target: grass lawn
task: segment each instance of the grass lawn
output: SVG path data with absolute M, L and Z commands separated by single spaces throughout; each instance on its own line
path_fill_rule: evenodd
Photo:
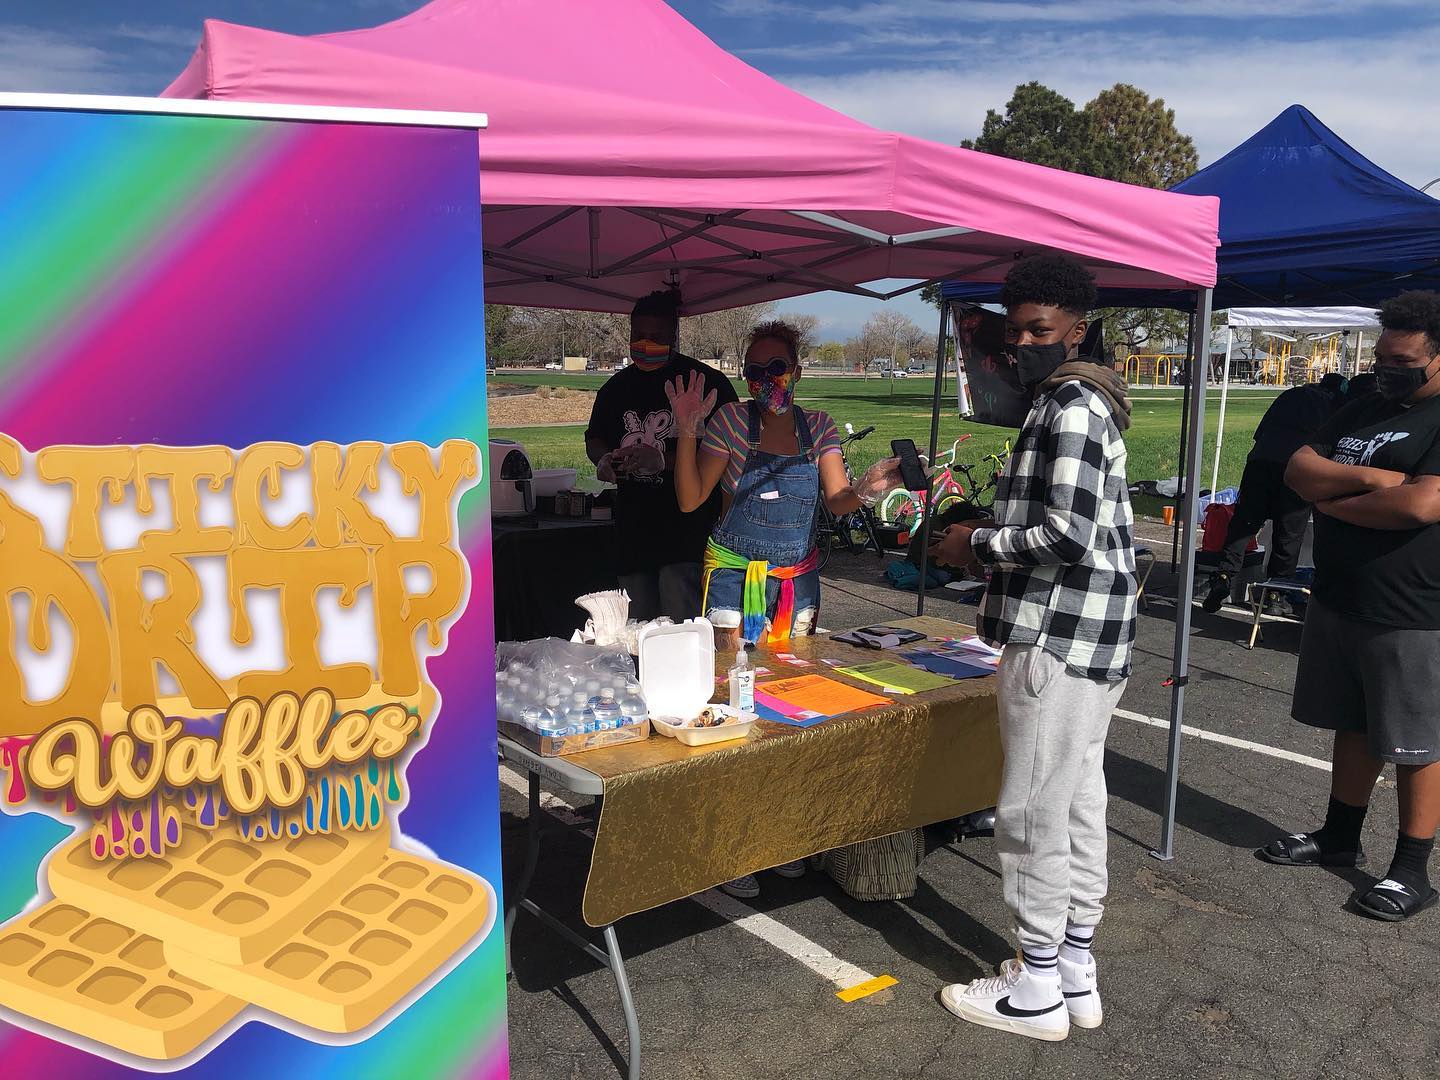
M 861 468 L 889 453 L 890 439 L 912 437 L 923 452 L 927 449 L 933 380 L 922 377 L 899 380 L 844 378 L 806 375 L 799 385 L 798 399 L 804 407 L 827 410 L 842 428 L 847 421 L 857 429 L 874 424 L 878 430 L 848 452 L 852 467 Z M 1134 390 L 1133 424 L 1126 437 L 1129 449 L 1128 473 L 1132 483 L 1144 479 L 1165 479 L 1176 474 L 1181 423 L 1182 388 Z M 1277 391 L 1271 389 L 1233 389 L 1228 399 L 1219 483 L 1221 487 L 1238 484 L 1255 427 Z M 593 469 L 583 451 L 583 425 L 494 429 L 492 434 L 524 442 L 537 468 L 576 467 L 583 479 L 593 479 Z M 1001 447 L 1012 432 L 963 421 L 955 417 L 954 384 L 950 381 L 942 402 L 940 433 L 942 451 L 963 433 L 973 437 L 961 447 L 962 460 L 976 461 Z M 503 374 L 497 380 L 506 383 L 595 389 L 608 378 L 604 374 L 543 373 Z M 1201 487 L 1209 487 L 1219 403 L 1219 390 L 1211 390 L 1206 402 L 1206 445 Z M 743 384 L 736 383 L 738 394 L 747 395 Z

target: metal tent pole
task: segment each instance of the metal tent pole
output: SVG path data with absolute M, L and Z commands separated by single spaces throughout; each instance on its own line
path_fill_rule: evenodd
M 1172 694 L 1164 812 L 1160 844 L 1152 856 L 1167 862 L 1174 858 L 1174 836 L 1185 690 L 1188 679 L 1188 660 L 1196 555 L 1195 539 L 1198 513 L 1198 484 L 1191 483 L 1186 486 L 1178 517 L 1182 526 L 1181 550 L 1175 625 L 1174 658 L 1171 676 L 1167 681 Z M 1186 475 L 1197 478 L 1202 467 L 1206 379 L 1192 377 L 1186 381 L 1194 383 L 1186 422 L 1189 438 L 1189 460 Z M 1204 340 L 1207 350 L 1213 297 L 1211 289 L 1199 291 L 1196 317 L 1192 332 L 1192 350 L 1198 355 L 1200 342 Z M 1200 366 L 1192 363 L 1190 370 L 1194 371 Z
M 1224 436 L 1224 425 L 1228 393 L 1229 377 L 1233 340 L 1233 330 L 1227 323 L 1226 348 L 1217 423 L 1217 436 L 1212 473 L 1211 492 L 1218 490 L 1218 472 Z
M 950 307 L 950 302 L 942 298 L 940 304 L 940 318 L 937 336 L 935 374 L 933 391 L 928 463 L 933 470 L 938 450 L 938 429 L 946 363 L 946 336 Z M 924 614 L 928 568 L 928 553 L 933 493 L 933 485 L 927 484 L 925 494 L 922 519 L 916 524 L 923 531 L 917 588 L 917 616 Z M 957 381 L 959 377 L 958 366 L 959 360 L 957 351 Z
M 1182 415 L 1188 416 L 1190 409 L 1191 391 L 1194 380 L 1193 369 L 1195 365 L 1197 352 L 1194 347 L 1195 315 L 1193 311 L 1189 315 L 1187 368 L 1182 395 Z M 1187 450 L 1187 430 L 1182 422 L 1179 445 L 1178 478 L 1177 499 L 1185 490 Z M 1171 572 L 1176 573 L 1178 566 L 1178 545 L 1180 529 L 1180 517 L 1177 512 L 1172 530 L 1171 563 Z

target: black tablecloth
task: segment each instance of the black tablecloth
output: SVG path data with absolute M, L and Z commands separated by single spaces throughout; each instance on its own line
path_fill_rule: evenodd
M 541 517 L 537 527 L 502 518 L 493 518 L 493 567 L 496 640 L 518 641 L 550 636 L 567 638 L 584 624 L 587 614 L 573 603 L 575 598 L 590 592 L 617 588 L 614 522 Z

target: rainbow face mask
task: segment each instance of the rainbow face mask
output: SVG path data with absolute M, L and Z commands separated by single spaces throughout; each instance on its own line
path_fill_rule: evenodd
M 781 415 L 789 411 L 793 403 L 795 375 L 793 371 L 787 371 L 778 375 L 768 373 L 752 378 L 747 370 L 747 383 L 751 397 L 762 407 L 777 415 Z
M 671 358 L 673 346 L 646 339 L 637 339 L 630 342 L 630 356 L 632 363 L 643 371 L 655 371 L 665 366 Z

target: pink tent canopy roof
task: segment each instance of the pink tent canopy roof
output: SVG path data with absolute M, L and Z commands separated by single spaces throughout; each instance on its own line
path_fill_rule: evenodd
M 207 19 L 200 48 L 164 96 L 290 103 L 487 112 L 492 126 L 480 136 L 488 301 L 623 311 L 639 296 L 671 280 L 680 283 L 690 313 L 835 288 L 876 295 L 861 285 L 883 279 L 960 278 L 1008 264 L 1019 254 L 1054 248 L 1081 256 L 1107 286 L 1213 285 L 1218 234 L 1218 199 L 1173 194 L 1064 173 L 870 128 L 785 87 L 722 50 L 660 0 L 436 0 L 410 15 L 375 28 L 305 38 Z

